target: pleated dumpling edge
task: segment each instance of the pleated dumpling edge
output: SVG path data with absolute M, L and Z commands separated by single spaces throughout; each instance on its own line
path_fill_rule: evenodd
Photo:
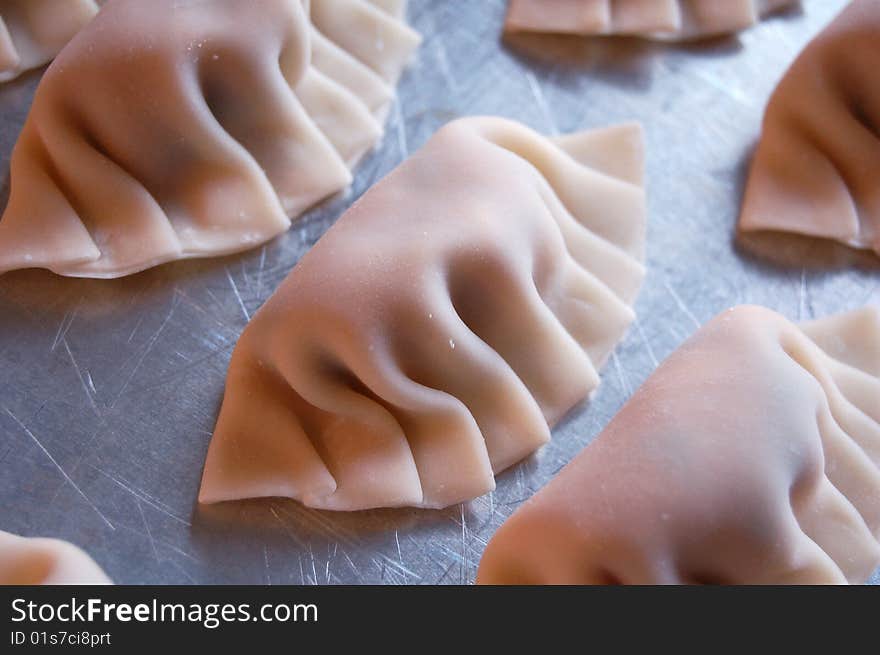
M 744 305 L 721 313 L 668 358 L 626 404 L 604 431 L 533 497 L 517 509 L 495 534 L 483 555 L 477 580 L 486 584 L 829 584 L 864 583 L 880 563 L 880 310 L 874 306 L 796 326 L 768 309 Z
M 25 72 L 43 65 L 52 59 L 74 35 L 90 21 L 98 11 L 98 4 L 93 0 L 7 0 L 0 4 L 0 83 L 11 80 Z
M 807 46 L 783 77 L 770 100 L 764 118 L 761 137 L 750 168 L 738 228 L 744 232 L 768 231 L 798 234 L 837 241 L 853 248 L 872 250 L 880 255 L 880 191 L 875 172 L 880 166 L 880 84 L 873 66 L 880 56 L 880 4 L 871 0 L 855 0 Z
M 96 18 L 65 47 L 45 74 L 12 157 L 10 199 L 0 222 L 0 272 L 38 266 L 66 276 L 104 278 L 125 276 L 173 260 L 224 255 L 256 247 L 288 229 L 292 218 L 351 183 L 350 167 L 379 141 L 396 80 L 421 38 L 398 18 L 366 0 L 333 0 L 333 21 L 298 0 L 242 0 L 195 2 L 116 0 L 104 6 Z
M 206 503 L 246 498 L 284 496 L 321 509 L 350 510 L 397 506 L 444 507 L 473 498 L 494 489 L 494 474 L 521 460 L 550 439 L 550 427 L 598 386 L 598 370 L 634 318 L 632 305 L 644 275 L 645 197 L 642 183 L 644 156 L 641 129 L 633 124 L 549 140 L 516 123 L 498 118 L 467 118 L 446 125 L 419 151 L 365 194 L 303 258 L 245 330 L 232 357 L 223 405 L 207 456 L 199 500 Z
M 598 36 L 603 35 L 631 36 L 662 41 L 684 41 L 711 38 L 744 30 L 754 25 L 764 16 L 797 4 L 800 0 L 510 0 L 505 25 L 506 32 L 534 32 Z

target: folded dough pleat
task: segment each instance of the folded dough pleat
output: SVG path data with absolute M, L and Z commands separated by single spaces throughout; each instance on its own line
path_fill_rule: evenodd
M 16 77 L 23 72 L 41 66 L 51 60 L 77 32 L 85 26 L 98 12 L 98 5 L 92 0 L 4 0 L 0 5 L 0 83 Z
M 751 165 L 738 227 L 744 231 L 783 231 L 839 241 L 854 248 L 871 249 L 880 254 L 880 192 L 874 172 L 880 167 L 880 86 L 873 65 L 880 53 L 880 5 L 872 0 L 855 0 L 805 48 L 777 86 L 765 112 L 761 137 Z
M 12 70 L 17 70 L 20 64 L 21 59 L 12 41 L 12 37 L 4 21 L 0 19 L 0 71 L 3 71 L 2 75 L 10 76 Z
M 371 111 L 378 121 L 383 122 L 394 96 L 393 88 L 371 69 L 346 51 L 329 40 L 316 30 L 312 28 L 312 65 L 316 70 L 340 84 L 361 100 L 364 105 Z
M 402 20 L 405 16 L 407 0 L 369 0 L 370 3 L 393 17 L 397 19 Z
M 373 70 L 390 85 L 396 84 L 408 60 L 421 41 L 420 35 L 404 23 L 365 0 L 323 0 L 311 3 L 310 16 L 315 27 L 327 37 Z
M 12 189 L 4 217 L 0 223 L 0 271 L 31 267 L 69 267 L 93 262 L 99 258 L 101 253 L 82 221 L 72 198 L 62 185 L 41 138 L 21 139 L 16 147 L 20 161 L 17 169 L 20 181 Z
M 766 309 L 740 306 L 716 317 L 662 364 L 595 441 L 505 522 L 487 546 L 478 572 L 478 583 L 591 583 L 664 584 L 709 582 L 742 584 L 863 583 L 880 563 L 880 423 L 857 407 L 869 398 L 875 413 L 880 397 L 877 354 L 880 341 L 880 311 L 869 308 L 799 326 Z
M 220 417 L 207 455 L 200 497 L 202 502 L 251 497 L 249 489 L 260 489 L 260 495 L 288 496 L 316 508 L 349 510 L 402 505 L 444 507 L 493 490 L 493 475 L 526 457 L 549 439 L 551 426 L 599 385 L 598 369 L 634 318 L 631 306 L 644 272 L 645 201 L 642 185 L 643 152 L 640 129 L 635 125 L 570 136 L 557 144 L 516 123 L 496 118 L 471 118 L 454 122 L 439 131 L 426 146 L 364 195 L 305 256 L 246 328 L 234 353 Z M 301 441 L 305 433 L 335 485 L 310 483 L 299 469 L 289 468 L 290 481 L 280 483 L 278 461 L 269 462 L 265 480 L 258 463 L 286 446 L 263 447 L 261 439 Z M 265 431 L 259 413 L 247 409 L 257 396 L 259 404 L 287 401 L 292 430 Z M 286 387 L 265 397 L 246 372 L 267 365 L 281 373 L 273 382 Z M 236 449 L 229 448 L 230 435 L 236 435 Z M 247 445 L 248 433 L 260 435 Z
M 799 0 L 510 0 L 505 29 L 509 32 L 542 32 L 587 35 L 628 35 L 661 40 L 684 40 L 706 38 L 737 32 L 756 24 L 763 16 L 794 4 Z
M 392 87 L 368 66 L 377 67 L 395 80 L 420 39 L 400 18 L 359 0 L 339 4 L 332 24 L 342 31 L 363 29 L 396 45 L 385 53 L 371 52 L 369 62 L 358 61 L 360 36 L 349 33 L 341 44 L 317 33 L 301 0 L 209 0 L 199 3 L 117 1 L 109 4 L 64 50 L 42 79 L 30 114 L 13 153 L 10 200 L 0 222 L 0 271 L 40 266 L 64 275 L 103 278 L 123 276 L 176 259 L 223 255 L 258 246 L 288 229 L 292 218 L 352 183 L 351 167 L 383 137 L 381 122 L 393 97 Z M 390 4 L 389 11 L 398 12 L 404 5 Z
M 257 359 L 255 367 L 231 369 L 226 383 L 253 390 L 251 396 L 246 403 L 227 409 L 229 420 L 214 432 L 218 435 L 215 458 L 218 463 L 218 475 L 223 475 L 226 485 L 222 488 L 215 488 L 206 502 L 216 502 L 243 497 L 254 498 L 282 495 L 298 497 L 311 493 L 320 497 L 332 494 L 336 489 L 336 483 L 306 432 L 301 419 L 295 411 L 293 394 L 279 372 L 270 365 Z M 279 433 L 285 434 L 285 439 L 276 439 Z M 251 452 L 260 452 L 260 457 L 254 457 Z
M 0 586 L 19 585 L 102 585 L 111 584 L 110 580 L 95 562 L 82 550 L 70 543 L 55 539 L 39 538 L 27 538 L 0 531 Z
M 212 61 L 206 62 L 201 73 L 201 83 L 206 103 L 222 130 L 235 140 L 263 172 L 274 189 L 286 215 L 296 216 L 322 199 L 348 185 L 353 179 L 340 154 L 310 115 L 301 98 L 295 95 L 281 70 L 264 66 L 255 60 L 244 66 L 231 86 L 229 82 L 229 65 L 222 66 Z M 307 85 L 312 72 L 307 68 L 300 80 Z M 279 231 L 284 231 L 290 223 L 286 221 Z M 253 102 L 256 97 L 261 98 L 259 103 Z M 260 243 L 268 239 L 264 238 L 254 242 Z
M 418 330 L 397 333 L 393 338 L 395 360 L 403 373 L 422 388 L 436 390 L 454 403 L 456 413 L 461 413 L 475 424 L 474 455 L 468 459 L 451 452 L 448 443 L 455 433 L 438 431 L 431 449 L 418 457 L 420 474 L 427 473 L 432 484 L 423 484 L 425 496 L 424 506 L 445 507 L 463 498 L 474 497 L 494 488 L 493 473 L 501 472 L 550 440 L 550 432 L 540 406 L 530 388 L 516 372 L 514 364 L 470 321 L 453 289 L 451 279 L 434 287 L 433 301 L 427 314 L 416 306 L 400 319 L 415 322 Z M 479 295 L 486 303 L 491 302 L 498 289 Z M 461 475 L 461 467 L 474 467 L 474 476 Z M 412 424 L 431 425 L 426 417 Z M 459 469 L 456 476 L 450 478 L 449 471 Z M 492 309 L 487 303 L 483 310 L 490 313 Z M 469 481 L 469 487 L 462 485 L 461 480 Z M 507 319 L 499 315 L 498 321 Z
M 358 353 L 344 353 L 345 339 L 335 335 L 332 325 L 327 324 L 325 335 L 329 349 L 338 344 L 336 352 L 329 356 L 315 349 L 299 359 L 283 358 L 278 367 L 285 381 L 299 396 L 292 404 L 337 486 L 331 495 L 318 496 L 315 490 L 309 490 L 304 502 L 327 509 L 344 509 L 358 501 L 377 506 L 385 502 L 394 507 L 418 503 L 423 494 L 411 449 L 402 428 L 391 413 L 380 403 L 376 402 L 369 390 L 370 378 L 361 379 L 355 366 Z
M 537 287 L 534 275 L 539 262 L 528 263 L 530 243 L 512 258 L 508 253 L 497 259 L 483 253 L 482 247 L 450 262 L 449 291 L 454 308 L 468 328 L 505 360 L 514 373 L 528 389 L 550 425 L 555 423 L 600 382 L 596 368 L 584 349 L 554 314 Z M 561 238 L 547 255 L 547 267 L 568 267 Z M 491 236 L 477 243 L 492 242 Z M 506 467 L 513 463 L 503 458 Z
M 348 167 L 353 167 L 362 156 L 373 147 L 383 134 L 383 130 L 366 105 L 343 86 L 324 75 L 315 68 L 311 68 L 296 88 L 297 96 L 314 123 L 331 142 L 336 151 Z

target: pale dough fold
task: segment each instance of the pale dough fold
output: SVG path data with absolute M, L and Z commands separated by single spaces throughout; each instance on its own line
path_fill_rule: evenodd
M 837 17 L 835 21 L 809 44 L 785 75 L 770 100 L 764 119 L 762 135 L 750 170 L 739 226 L 744 231 L 767 230 L 797 233 L 839 241 L 852 247 L 880 252 L 880 185 L 877 172 L 880 168 L 880 80 L 876 66 L 880 59 L 880 3 L 875 0 L 856 0 Z
M 791 5 L 797 4 L 798 0 L 510 0 L 505 26 L 507 32 L 537 32 L 588 35 L 623 35 L 662 40 L 684 40 L 708 38 L 740 31 L 756 24 L 763 16 Z
M 111 584 L 110 580 L 100 568 L 87 554 L 77 547 L 67 542 L 55 539 L 37 538 L 26 538 L 0 531 L 0 585 L 94 585 Z
M 207 455 L 200 497 L 204 503 L 255 497 L 287 496 L 315 508 L 345 510 L 400 506 L 443 507 L 474 498 L 495 488 L 494 474 L 523 459 L 550 439 L 550 427 L 599 385 L 598 370 L 634 318 L 632 305 L 642 281 L 646 210 L 642 178 L 644 157 L 641 128 L 635 124 L 547 139 L 514 122 L 492 117 L 457 120 L 440 130 L 427 145 L 363 196 L 308 252 L 245 330 L 232 357 L 221 414 Z
M 11 80 L 23 72 L 43 65 L 48 62 L 66 45 L 69 40 L 93 18 L 98 11 L 98 5 L 92 0 L 0 0 L 0 82 Z
M 745 306 L 726 311 L 707 325 L 660 366 L 600 435 L 536 495 L 519 508 L 491 539 L 481 562 L 477 582 L 489 584 L 582 583 L 668 584 L 709 582 L 738 584 L 863 583 L 880 563 L 880 314 L 875 307 L 796 326 L 768 309 Z
M 322 0 L 309 7 L 298 0 L 110 0 L 91 23 L 68 44 L 45 73 L 11 162 L 11 198 L 0 223 L 0 271 L 41 266 L 67 276 L 106 278 L 124 276 L 171 260 L 222 255 L 256 247 L 288 229 L 291 218 L 351 183 L 350 167 L 379 140 L 395 82 L 421 37 L 391 12 L 402 12 L 402 4 L 356 0 Z

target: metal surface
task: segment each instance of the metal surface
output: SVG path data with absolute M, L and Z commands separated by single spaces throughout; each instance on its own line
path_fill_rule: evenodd
M 880 261 L 786 239 L 769 251 L 787 257 L 787 265 L 775 265 L 732 242 L 745 165 L 758 133 L 764 103 L 784 69 L 802 47 L 844 4 L 843 0 L 806 0 L 804 8 L 769 20 L 740 36 L 697 46 L 665 46 L 626 40 L 530 39 L 507 45 L 499 40 L 505 2 L 411 0 L 410 20 L 427 38 L 400 87 L 400 101 L 390 119 L 384 144 L 359 167 L 353 191 L 311 212 L 285 235 L 260 250 L 224 259 L 174 264 L 118 281 L 69 280 L 36 270 L 0 276 L 0 529 L 28 535 L 57 536 L 84 546 L 118 583 L 467 583 L 473 580 L 482 549 L 499 524 L 598 433 L 654 368 L 702 323 L 730 305 L 748 302 L 764 304 L 798 320 L 880 301 Z M 649 274 L 637 305 L 639 319 L 604 370 L 598 395 L 555 430 L 552 442 L 529 460 L 500 476 L 495 493 L 443 511 L 401 510 L 341 515 L 307 510 L 291 501 L 247 502 L 200 510 L 195 503 L 204 456 L 220 402 L 230 351 L 248 319 L 304 253 L 351 202 L 450 119 L 467 114 L 501 114 L 546 132 L 559 132 L 635 119 L 644 123 L 648 138 Z M 8 159 L 40 74 L 0 87 L 0 170 L 8 170 Z

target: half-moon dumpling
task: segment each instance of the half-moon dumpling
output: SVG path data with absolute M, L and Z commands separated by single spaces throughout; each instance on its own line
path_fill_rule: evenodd
M 766 230 L 790 232 L 839 241 L 856 248 L 871 249 L 880 254 L 880 185 L 876 176 L 880 167 L 880 78 L 875 67 L 880 57 L 880 4 L 874 0 L 856 0 L 824 31 L 809 44 L 785 75 L 771 98 L 764 119 L 762 135 L 750 170 L 739 226 L 744 231 Z
M 70 543 L 54 539 L 36 538 L 26 538 L 0 531 L 0 585 L 92 585 L 111 584 L 110 580 L 95 562 L 83 551 Z
M 253 497 L 284 496 L 316 508 L 346 510 L 400 506 L 445 507 L 493 490 L 494 474 L 521 460 L 550 439 L 549 427 L 599 385 L 598 370 L 634 317 L 632 305 L 644 274 L 645 199 L 642 184 L 643 152 L 640 127 L 632 125 L 570 135 L 553 142 L 516 123 L 495 117 L 457 120 L 440 130 L 427 145 L 362 197 L 303 258 L 245 330 L 232 357 L 222 409 L 205 464 L 200 500 L 205 503 Z
M 64 49 L 45 74 L 12 158 L 10 200 L 0 223 L 0 271 L 40 266 L 64 275 L 105 278 L 130 274 L 171 260 L 227 254 L 254 247 L 287 230 L 292 217 L 351 183 L 350 166 L 377 142 L 396 78 L 420 37 L 391 14 L 363 0 L 323 0 L 310 8 L 318 22 L 312 25 L 301 0 L 112 0 Z M 318 8 L 331 4 L 335 9 L 331 26 Z M 318 33 L 324 26 L 335 30 L 330 36 Z
M 509 32 L 538 32 L 589 35 L 624 35 L 663 40 L 682 40 L 706 38 L 737 32 L 754 25 L 763 16 L 795 3 L 799 0 L 510 0 L 505 29 Z
M 663 363 L 598 437 L 536 495 L 519 508 L 496 533 L 483 556 L 477 582 L 490 584 L 675 583 L 862 583 L 880 562 L 880 312 L 870 308 L 810 323 L 799 328 L 777 314 L 759 307 L 739 307 L 720 314 Z
M 51 60 L 80 29 L 88 23 L 99 10 L 94 0 L 0 0 L 0 83 L 16 77 L 23 72 L 41 66 Z

